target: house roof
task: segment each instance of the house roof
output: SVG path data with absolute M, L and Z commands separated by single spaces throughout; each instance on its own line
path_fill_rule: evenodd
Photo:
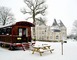
M 54 21 L 52 25 L 51 29 L 56 30 L 60 30 L 59 27 L 58 23 L 57 22 L 55 18 Z
M 66 26 L 62 23 L 61 19 L 59 25 L 61 27 Z
M 53 26 L 54 26 L 58 25 L 56 19 L 54 19 L 54 21 L 52 25 Z

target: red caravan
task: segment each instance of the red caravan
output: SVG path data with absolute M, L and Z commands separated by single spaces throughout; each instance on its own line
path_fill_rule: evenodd
M 9 49 L 14 49 L 16 47 L 22 47 L 23 50 L 25 50 L 24 47 L 29 48 L 29 42 L 31 42 L 31 27 L 34 27 L 35 25 L 29 22 L 23 21 L 19 21 L 21 22 L 18 22 L 15 24 L 9 26 L 1 27 L 0 30 L 0 46 L 7 45 L 9 45 Z

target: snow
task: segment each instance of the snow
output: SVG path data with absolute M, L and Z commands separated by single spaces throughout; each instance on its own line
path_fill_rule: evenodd
M 66 44 L 65 42 L 63 45 L 64 49 L 63 47 L 63 52 L 64 52 L 62 56 L 61 51 L 61 43 L 59 42 L 42 42 L 36 41 L 36 45 L 47 44 L 51 45 L 51 48 L 55 49 L 54 50 L 51 54 L 48 50 L 48 52 L 44 52 L 41 57 L 40 54 L 36 52 L 35 52 L 33 55 L 31 50 L 22 51 L 24 50 L 17 50 L 11 51 L 4 48 L 1 48 L 0 46 L 0 60 L 27 60 L 25 59 L 30 60 L 48 60 L 46 59 L 51 60 L 77 60 L 77 41 L 68 40 Z

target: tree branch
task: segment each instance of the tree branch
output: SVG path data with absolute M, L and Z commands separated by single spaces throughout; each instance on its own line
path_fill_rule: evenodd
M 46 12 L 44 11 L 48 8 L 45 7 L 45 8 L 36 12 L 35 15 L 37 15 L 41 13 L 42 14 Z
M 27 20 L 33 17 L 29 17 L 25 20 Z
M 30 10 L 34 10 L 31 8 L 33 5 L 32 0 L 31 1 L 27 0 L 24 0 L 24 1 L 26 4 L 30 9 Z
M 37 1 L 36 3 L 37 3 L 35 7 L 35 9 L 39 6 L 43 4 L 44 3 L 46 2 L 43 0 L 42 1 L 42 2 Z
M 28 13 L 31 14 L 31 12 L 25 11 L 27 10 L 23 8 L 23 11 L 21 8 L 21 12 L 24 14 Z

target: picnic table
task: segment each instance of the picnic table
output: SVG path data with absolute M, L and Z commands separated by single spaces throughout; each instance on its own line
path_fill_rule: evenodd
M 54 49 L 49 48 L 52 46 L 45 44 L 47 45 L 41 44 L 43 45 L 37 45 L 32 47 L 35 48 L 31 51 L 33 51 L 32 54 L 34 54 L 34 52 L 39 52 L 40 54 L 41 57 L 43 55 L 41 54 L 47 51 L 50 51 L 52 54 L 52 52 Z

